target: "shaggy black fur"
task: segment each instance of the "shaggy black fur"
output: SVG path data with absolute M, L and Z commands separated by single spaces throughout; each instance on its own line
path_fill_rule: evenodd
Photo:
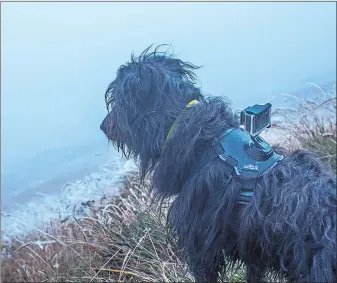
M 177 235 L 185 258 L 197 281 L 216 282 L 220 268 L 224 270 L 228 263 L 224 259 L 224 255 L 234 262 L 241 261 L 247 266 L 247 282 L 256 282 L 261 281 L 267 269 L 272 269 L 286 276 L 290 281 L 301 282 L 336 282 L 336 187 L 335 178 L 331 172 L 325 168 L 314 154 L 305 150 L 300 150 L 287 154 L 282 162 L 257 181 L 256 189 L 250 204 L 243 206 L 237 203 L 240 186 L 239 181 L 234 177 L 228 185 L 222 159 L 216 159 L 206 166 L 200 173 L 187 178 L 188 169 L 196 160 L 199 154 L 213 138 L 218 137 L 229 127 L 238 127 L 238 116 L 232 110 L 228 101 L 219 97 L 206 98 L 202 96 L 201 91 L 196 85 L 196 77 L 194 72 L 198 67 L 175 58 L 167 53 L 155 51 L 151 53 L 149 47 L 137 59 L 132 55 L 131 62 L 119 68 L 116 79 L 110 84 L 106 93 L 106 101 L 109 113 L 101 124 L 101 129 L 110 141 L 128 157 L 132 156 L 139 161 L 143 177 L 149 172 L 153 172 L 153 186 L 155 199 L 162 201 L 171 197 L 175 197 L 169 211 L 168 224 Z M 163 143 L 168 132 L 176 119 L 177 124 L 163 151 Z M 200 104 L 185 109 L 186 104 L 193 99 L 200 100 Z

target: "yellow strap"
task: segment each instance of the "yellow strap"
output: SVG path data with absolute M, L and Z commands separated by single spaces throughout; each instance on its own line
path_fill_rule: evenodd
M 200 102 L 198 101 L 194 99 L 195 100 L 190 101 L 186 106 L 187 107 L 189 107 L 194 104 Z
M 163 149 L 161 150 L 164 150 L 164 148 L 166 144 L 166 143 L 170 136 L 172 132 L 175 127 L 177 120 L 175 120 L 175 121 L 172 125 L 168 133 L 164 142 Z M 200 103 L 198 101 L 194 99 L 195 100 L 190 101 L 186 106 L 186 108 L 187 108 L 196 103 Z

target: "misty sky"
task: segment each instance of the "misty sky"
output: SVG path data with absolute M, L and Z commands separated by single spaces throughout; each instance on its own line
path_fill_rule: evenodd
M 237 107 L 268 101 L 275 94 L 301 87 L 307 82 L 317 83 L 334 80 L 336 73 L 336 3 L 306 3 L 2 3 L 1 26 L 1 150 L 2 166 L 6 166 L 6 162 L 28 157 L 45 150 L 62 146 L 86 145 L 95 144 L 105 139 L 98 126 L 106 113 L 104 102 L 104 93 L 107 86 L 114 78 L 118 67 L 129 59 L 132 51 L 138 54 L 150 44 L 170 43 L 179 58 L 204 66 L 198 73 L 204 94 L 227 95 Z

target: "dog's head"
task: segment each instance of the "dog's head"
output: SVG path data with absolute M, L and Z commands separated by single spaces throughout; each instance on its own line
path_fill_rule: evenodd
M 199 88 L 195 86 L 196 80 L 196 76 L 194 72 L 198 67 L 192 64 L 176 58 L 171 54 L 157 51 L 159 46 L 152 52 L 151 47 L 147 48 L 138 58 L 131 56 L 131 61 L 122 66 L 118 69 L 116 78 L 109 86 L 105 95 L 105 99 L 108 112 L 100 127 L 111 143 L 127 157 L 132 156 L 140 159 L 142 171 L 146 171 L 153 165 L 159 156 L 166 136 L 174 121 L 190 100 L 202 98 L 201 92 Z

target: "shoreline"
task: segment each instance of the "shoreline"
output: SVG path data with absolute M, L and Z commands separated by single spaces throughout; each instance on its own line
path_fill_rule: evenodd
M 113 162 L 104 164 L 95 172 L 85 176 L 84 178 L 73 182 L 68 182 L 61 186 L 58 192 L 47 194 L 35 192 L 36 196 L 31 199 L 10 212 L 1 210 L 1 225 L 2 243 L 6 243 L 10 244 L 12 238 L 20 237 L 24 237 L 36 229 L 43 229 L 48 226 L 51 221 L 64 221 L 72 216 L 80 217 L 88 211 L 87 204 L 99 201 L 103 198 L 113 198 L 119 195 L 124 185 L 127 175 L 137 170 L 134 162 L 130 160 L 114 160 Z

